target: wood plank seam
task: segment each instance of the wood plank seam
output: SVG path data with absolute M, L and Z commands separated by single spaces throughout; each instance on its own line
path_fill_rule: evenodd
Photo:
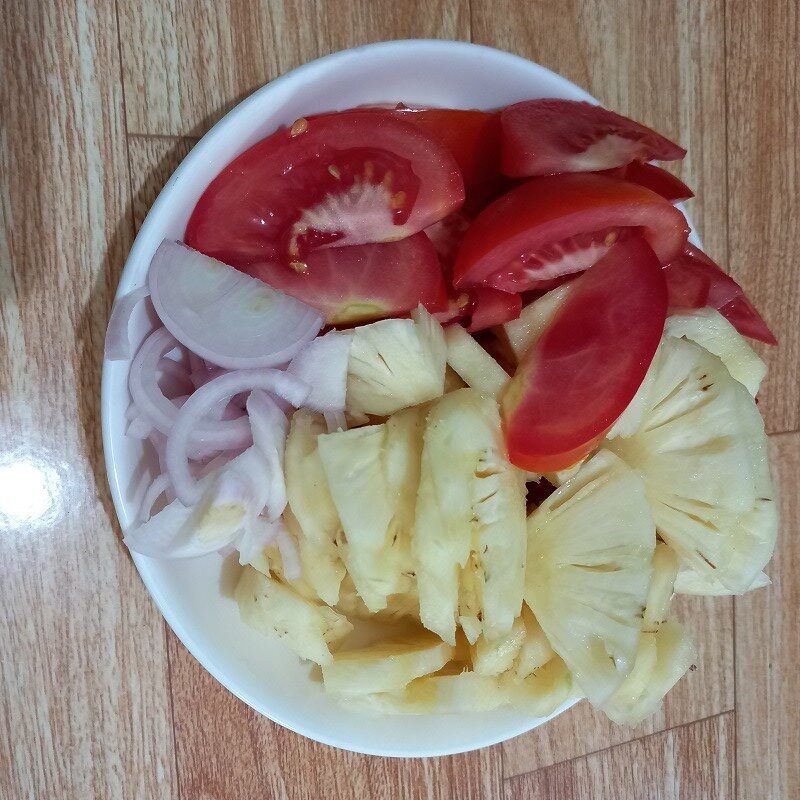
M 729 708 L 713 714 L 665 728 L 606 747 L 584 753 L 526 772 L 518 773 L 505 778 L 503 783 L 560 766 L 567 765 L 585 758 L 598 755 L 631 745 L 632 743 L 646 740 L 685 728 L 700 723 L 709 721 L 735 712 L 735 708 Z

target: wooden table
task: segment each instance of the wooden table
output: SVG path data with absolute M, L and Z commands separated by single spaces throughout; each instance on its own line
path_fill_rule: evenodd
M 0 733 L 0 797 L 8 800 L 332 798 L 653 798 L 787 800 L 800 796 L 800 636 L 796 613 L 800 603 L 800 388 L 800 203 L 799 14 L 796 0 L 580 0 L 525 3 L 518 0 L 295 1 L 22 0 L 3 4 L 0 28 L 2 67 L 0 150 L 0 323 L 0 625 L 3 729 Z M 614 728 L 582 704 L 542 729 L 489 749 L 455 757 L 415 761 L 368 758 L 313 744 L 259 717 L 216 683 L 180 645 L 153 606 L 121 544 L 105 478 L 99 431 L 99 378 L 104 329 L 121 267 L 143 215 L 170 173 L 200 135 L 237 101 L 274 76 L 318 55 L 363 42 L 404 37 L 467 39 L 519 52 L 577 81 L 609 106 L 657 128 L 689 148 L 679 174 L 700 193 L 690 208 L 711 255 L 726 264 L 766 315 L 782 345 L 762 352 L 771 368 L 761 398 L 782 497 L 783 526 L 768 588 L 739 599 L 680 599 L 678 612 L 697 632 L 703 662 L 667 700 L 663 712 L 637 729 Z

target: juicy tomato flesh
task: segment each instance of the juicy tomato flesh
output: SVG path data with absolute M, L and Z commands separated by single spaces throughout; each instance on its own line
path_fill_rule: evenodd
M 502 169 L 505 174 L 516 177 L 546 175 L 559 173 L 599 171 L 625 165 L 633 161 L 670 160 L 682 159 L 686 154 L 686 150 L 653 130 L 619 114 L 586 102 L 557 99 L 541 99 L 521 102 L 507 107 L 501 113 L 502 137 Z
M 457 165 L 447 147 L 396 116 L 360 111 L 347 111 L 298 120 L 288 129 L 278 131 L 241 154 L 214 179 L 198 201 L 186 229 L 185 243 L 236 268 L 265 261 L 291 264 L 302 272 L 310 254 L 324 247 L 395 241 L 414 234 L 458 208 L 464 200 L 463 182 Z
M 473 333 L 485 330 L 495 326 L 500 325 L 518 318 L 522 309 L 522 300 L 520 295 L 504 292 L 488 287 L 474 287 L 470 292 L 470 308 L 468 330 Z
M 263 281 L 269 285 L 318 309 L 325 317 L 327 324 L 349 324 L 404 314 L 422 304 L 430 313 L 440 312 L 447 307 L 447 287 L 432 245 L 423 232 L 398 242 L 339 247 L 316 250 L 307 256 L 307 270 L 300 272 L 279 262 L 269 261 L 254 262 L 242 268 L 244 272 Z
M 490 288 L 491 287 L 469 287 L 465 290 L 449 297 L 446 309 L 435 314 L 436 319 L 443 325 L 459 323 L 465 326 L 469 332 L 476 333 L 518 318 L 522 309 L 522 296 L 517 294 L 511 294 Z
M 657 194 L 641 186 L 595 174 L 549 176 L 531 180 L 506 194 L 479 214 L 465 235 L 454 269 L 454 284 L 460 287 L 480 283 L 509 293 L 534 290 L 562 276 L 585 270 L 605 255 L 623 233 L 632 229 L 641 233 L 663 264 L 682 252 L 690 230 L 681 212 Z
M 690 199 L 695 196 L 691 189 L 678 178 L 669 172 L 656 165 L 634 161 L 625 166 L 600 173 L 648 188 L 672 203 Z
M 588 453 L 629 404 L 641 384 L 661 339 L 667 308 L 667 291 L 663 272 L 653 251 L 642 236 L 633 235 L 614 245 L 598 263 L 570 284 L 566 297 L 539 338 L 528 349 L 502 399 L 503 422 L 510 460 L 525 470 L 540 472 L 567 468 Z
M 453 156 L 461 172 L 466 187 L 493 180 L 500 172 L 500 148 L 501 136 L 500 113 L 475 110 L 447 109 L 420 109 L 397 109 L 393 112 L 446 146 Z
M 677 309 L 693 309 L 709 306 L 719 311 L 742 335 L 773 345 L 777 345 L 777 339 L 737 282 L 699 249 L 689 243 L 684 252 L 664 268 L 670 307 Z

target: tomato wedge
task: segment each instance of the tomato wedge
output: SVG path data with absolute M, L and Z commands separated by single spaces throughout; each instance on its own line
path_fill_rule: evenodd
M 625 165 L 633 161 L 661 160 L 666 161 L 682 159 L 686 154 L 686 150 L 647 127 L 619 114 L 589 103 L 559 99 L 542 99 L 521 102 L 507 107 L 501 113 L 502 135 L 502 169 L 505 174 L 515 177 L 547 175 L 556 173 L 597 171 Z
M 688 237 L 689 228 L 681 212 L 657 194 L 637 185 L 595 174 L 550 176 L 531 180 L 500 198 L 478 215 L 467 232 L 454 267 L 454 282 L 456 286 L 483 284 L 508 292 L 528 291 L 561 276 L 582 271 L 598 261 L 627 229 L 639 230 L 652 248 L 661 263 L 667 263 L 682 252 Z
M 470 310 L 468 331 L 475 333 L 515 319 L 519 317 L 522 309 L 522 300 L 520 295 L 503 292 L 489 287 L 473 287 L 470 291 Z
M 692 198 L 694 194 L 691 189 L 678 178 L 667 171 L 653 164 L 643 163 L 634 161 L 626 166 L 607 171 L 603 173 L 611 177 L 615 177 L 647 188 L 663 197 L 667 200 L 674 203 Z
M 327 324 L 349 324 L 406 313 L 421 304 L 430 312 L 439 312 L 447 308 L 447 287 L 432 245 L 423 232 L 397 242 L 321 249 L 308 254 L 306 271 L 299 272 L 283 264 L 266 261 L 252 263 L 243 268 L 244 272 L 318 309 L 325 317 Z
M 469 332 L 476 333 L 513 320 L 520 316 L 522 308 L 522 295 L 503 292 L 489 287 L 477 286 L 469 287 L 455 295 L 451 294 L 446 309 L 433 314 L 442 325 L 458 322 L 466 327 Z
M 501 136 L 500 113 L 475 110 L 449 109 L 407 109 L 396 109 L 392 112 L 446 146 L 453 156 L 461 172 L 465 185 L 469 187 L 494 179 L 500 172 L 500 150 Z
M 198 201 L 186 229 L 186 244 L 237 268 L 264 261 L 291 264 L 302 272 L 309 254 L 323 247 L 395 241 L 414 234 L 458 208 L 464 200 L 463 182 L 457 165 L 447 147 L 396 116 L 365 111 L 347 111 L 298 120 L 288 129 L 278 131 L 241 154 L 214 179 Z
M 777 345 L 777 339 L 737 282 L 704 253 L 693 245 L 688 243 L 684 252 L 664 268 L 669 298 L 669 305 L 673 308 L 693 309 L 708 306 L 716 309 L 743 335 L 773 345 Z
M 661 339 L 667 308 L 667 294 L 663 271 L 652 249 L 641 236 L 633 235 L 613 246 L 597 264 L 570 284 L 566 297 L 544 332 L 529 348 L 502 398 L 503 421 L 510 461 L 521 468 L 537 473 L 566 468 L 586 455 L 625 409 L 641 384 Z

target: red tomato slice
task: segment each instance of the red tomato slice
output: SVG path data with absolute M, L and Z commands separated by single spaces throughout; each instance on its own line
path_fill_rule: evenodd
M 460 169 L 465 185 L 472 186 L 496 178 L 500 171 L 500 148 L 501 136 L 500 113 L 474 110 L 448 109 L 426 109 L 418 110 L 408 108 L 393 112 L 422 130 L 431 137 L 441 142 L 449 149 Z
M 594 104 L 560 99 L 541 99 L 521 102 L 507 107 L 501 113 L 502 135 L 502 169 L 505 174 L 515 177 L 547 175 L 556 173 L 597 171 L 625 165 L 633 161 L 670 160 L 682 159 L 686 154 L 686 150 L 652 130 L 628 118 Z
M 186 228 L 186 244 L 238 268 L 263 261 L 291 263 L 301 270 L 309 254 L 323 247 L 394 241 L 413 235 L 459 207 L 464 199 L 463 182 L 456 164 L 446 147 L 396 116 L 364 111 L 348 111 L 299 120 L 289 129 L 279 131 L 250 148 L 228 165 L 210 184 L 198 202 Z
M 475 333 L 515 319 L 519 317 L 522 309 L 522 300 L 520 295 L 504 292 L 488 287 L 474 287 L 470 292 L 470 311 L 468 331 Z
M 655 165 L 635 161 L 625 166 L 601 173 L 645 187 L 674 203 L 692 198 L 694 194 L 691 189 L 679 179 L 667 171 Z
M 244 272 L 316 308 L 325 315 L 327 324 L 347 324 L 402 314 L 417 307 L 421 303 L 429 312 L 439 312 L 447 307 L 447 288 L 433 247 L 423 232 L 398 242 L 382 244 L 370 244 L 322 249 L 310 253 L 307 258 L 307 270 L 300 272 L 280 263 L 264 261 L 250 264 L 243 268 Z
M 667 294 L 664 276 L 655 254 L 641 236 L 632 235 L 613 246 L 596 265 L 574 281 L 549 326 L 528 351 L 502 398 L 504 428 L 511 462 L 524 469 L 538 472 L 551 471 L 568 467 L 587 454 L 628 405 L 641 384 L 661 339 L 667 308 Z
M 637 185 L 594 174 L 550 176 L 531 180 L 497 200 L 475 219 L 464 238 L 454 269 L 455 286 L 483 284 L 508 292 L 527 291 L 561 276 L 585 270 L 603 256 L 626 229 L 639 229 L 662 263 L 666 263 L 682 252 L 688 236 L 689 228 L 681 212 L 654 192 Z
M 669 296 L 669 305 L 673 308 L 693 309 L 708 306 L 716 309 L 743 335 L 773 345 L 777 345 L 777 339 L 737 282 L 725 272 L 703 252 L 691 244 L 687 244 L 685 252 L 666 266 L 664 270 Z

